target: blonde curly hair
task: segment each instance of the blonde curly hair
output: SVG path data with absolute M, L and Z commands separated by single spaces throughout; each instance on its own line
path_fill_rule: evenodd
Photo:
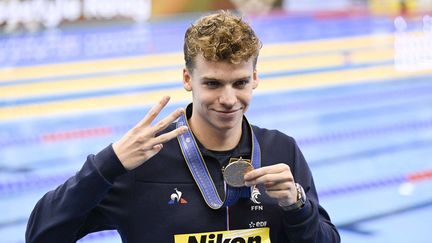
M 189 71 L 192 71 L 194 67 L 194 58 L 200 53 L 206 60 L 218 62 L 222 61 L 234 64 L 238 64 L 243 61 L 248 61 L 252 56 L 254 59 L 254 69 L 255 69 L 259 51 L 262 45 L 260 41 L 250 26 L 240 18 L 226 11 L 220 11 L 220 12 L 203 17 L 199 19 L 186 30 L 184 41 L 184 57 L 186 66 Z

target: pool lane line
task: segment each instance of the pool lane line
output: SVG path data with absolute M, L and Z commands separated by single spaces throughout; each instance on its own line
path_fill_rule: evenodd
M 432 180 L 432 169 L 426 169 L 420 171 L 412 172 L 408 174 L 391 176 L 385 177 L 383 178 L 369 179 L 365 181 L 355 182 L 345 185 L 337 187 L 333 187 L 326 189 L 319 190 L 319 196 L 320 198 L 340 196 L 379 188 L 392 186 L 399 185 L 403 183 L 418 183 L 424 181 Z
M 19 85 L 27 84 L 46 83 L 73 80 L 77 80 L 91 78 L 101 78 L 113 76 L 125 75 L 138 74 L 159 71 L 165 71 L 173 69 L 181 69 L 184 65 L 169 65 L 167 66 L 157 67 L 128 69 L 126 70 L 102 71 L 98 72 L 92 72 L 81 74 L 74 74 L 59 76 L 55 76 L 35 78 L 12 80 L 0 81 L 0 87 L 5 87 Z
M 375 147 L 354 152 L 346 154 L 331 156 L 326 158 L 316 159 L 309 159 L 308 163 L 311 168 L 316 168 L 325 166 L 329 166 L 346 163 L 351 163 L 355 160 L 360 160 L 371 157 L 402 152 L 409 150 L 419 149 L 432 148 L 432 139 L 427 139 L 423 140 L 419 140 L 411 141 L 403 143 L 387 145 L 388 146 Z
M 337 224 L 337 229 L 347 231 L 361 235 L 367 236 L 371 236 L 376 233 L 372 230 L 367 230 L 360 226 L 360 224 L 382 219 L 395 216 L 401 214 L 431 207 L 432 205 L 432 200 L 422 202 L 414 203 L 404 207 L 391 210 L 386 212 L 382 212 L 368 216 L 352 220 L 352 221 Z
M 419 130 L 428 130 L 432 128 L 432 119 L 421 120 L 409 121 L 397 123 L 357 129 L 353 129 L 342 131 L 338 131 L 306 137 L 297 138 L 297 142 L 303 147 L 329 143 L 341 142 L 349 140 L 385 135 L 403 132 L 407 132 Z M 115 134 L 122 134 L 129 128 L 133 127 L 134 124 L 123 124 L 125 125 L 87 128 L 59 132 L 47 133 L 31 137 L 15 138 L 0 141 L 0 147 L 4 148 L 14 146 L 24 146 L 39 143 L 41 144 L 65 141 L 78 140 L 85 138 L 89 138 L 102 137 Z
M 344 131 L 340 131 L 332 132 L 325 134 L 321 134 L 316 136 L 304 137 L 296 140 L 302 147 L 328 143 L 331 142 L 340 142 L 362 138 L 372 137 L 379 135 L 386 135 L 396 133 L 427 129 L 426 130 L 432 129 L 432 119 L 427 119 L 425 120 L 421 120 L 404 122 L 384 125 L 373 127 L 369 127 L 357 129 L 353 129 Z

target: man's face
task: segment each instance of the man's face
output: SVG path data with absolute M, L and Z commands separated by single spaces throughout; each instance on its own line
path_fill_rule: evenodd
M 198 127 L 201 129 L 215 129 L 222 132 L 233 128 L 240 129 L 243 115 L 247 109 L 252 97 L 252 91 L 258 86 L 258 78 L 253 66 L 253 57 L 249 61 L 238 64 L 231 64 L 227 62 L 213 62 L 205 60 L 200 54 L 195 59 L 195 67 L 191 73 L 186 69 L 183 70 L 183 81 L 185 90 L 192 91 L 193 101 L 193 113 L 191 119 L 194 127 Z

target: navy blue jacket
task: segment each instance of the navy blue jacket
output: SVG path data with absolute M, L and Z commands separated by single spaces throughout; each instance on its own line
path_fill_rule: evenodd
M 259 142 L 262 156 L 262 167 L 282 162 L 289 164 L 296 182 L 302 185 L 307 195 L 307 203 L 301 210 L 293 212 L 283 211 L 274 199 L 269 198 L 262 187 L 257 186 L 261 194 L 257 197 L 260 207 L 249 199 L 242 199 L 232 206 L 215 210 L 208 208 L 185 162 L 176 138 L 168 142 L 158 154 L 137 168 L 128 172 L 119 161 L 110 145 L 96 155 L 90 155 L 80 171 L 56 189 L 47 193 L 36 205 L 29 219 L 26 234 L 26 243 L 43 243 L 74 242 L 92 232 L 110 229 L 118 230 L 123 242 L 132 243 L 154 242 L 165 243 L 174 242 L 174 235 L 187 233 L 221 231 L 259 227 L 270 227 L 271 243 L 307 243 L 318 242 L 327 243 L 340 242 L 339 234 L 326 212 L 319 204 L 312 176 L 307 164 L 293 138 L 275 130 L 267 130 L 253 126 L 253 130 Z M 219 153 L 200 147 L 210 173 L 223 199 L 224 188 L 221 168 L 229 159 L 226 153 Z M 250 155 L 250 135 L 243 126 L 243 136 L 238 146 L 228 154 L 234 157 Z M 173 124 L 167 130 L 175 129 Z

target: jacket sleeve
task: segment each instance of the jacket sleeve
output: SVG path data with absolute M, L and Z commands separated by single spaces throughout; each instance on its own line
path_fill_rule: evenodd
M 284 215 L 283 220 L 283 224 L 285 229 L 285 233 L 290 242 L 303 243 L 340 243 L 340 236 L 335 226 L 331 223 L 330 218 L 325 209 L 320 206 L 316 190 L 311 172 L 305 160 L 303 155 L 293 139 L 294 153 L 294 167 L 291 168 L 295 181 L 303 187 L 306 193 L 307 201 L 303 208 L 298 211 L 291 212 L 282 210 Z
M 126 171 L 118 159 L 110 145 L 106 148 L 96 155 L 89 155 L 81 170 L 56 189 L 45 194 L 37 203 L 30 216 L 27 227 L 25 237 L 27 243 L 75 242 L 80 238 L 91 232 L 110 229 L 114 228 L 100 204 L 112 187 L 115 180 L 121 175 L 126 173 Z

